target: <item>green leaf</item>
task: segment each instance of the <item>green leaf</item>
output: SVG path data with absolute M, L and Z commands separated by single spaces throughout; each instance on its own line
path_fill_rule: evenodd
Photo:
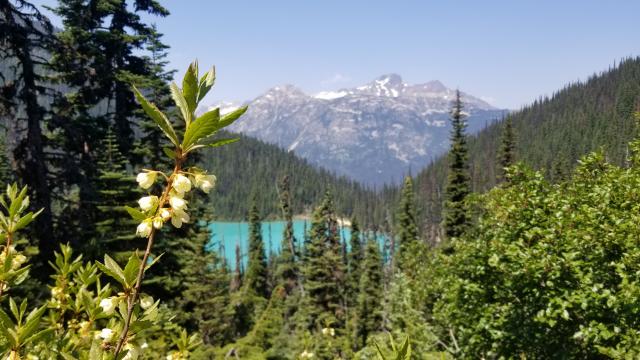
M 139 210 L 129 206 L 124 206 L 125 209 L 134 220 L 141 221 L 145 220 L 147 217 L 146 215 Z
M 220 120 L 220 128 L 223 128 L 230 125 L 246 112 L 248 108 L 248 106 L 244 106 L 223 116 Z
M 27 316 L 26 321 L 24 326 L 19 329 L 19 335 L 20 339 L 26 339 L 33 335 L 40 325 L 40 321 L 43 315 L 47 309 L 46 305 L 45 305 L 37 309 L 35 309 Z
M 170 85 L 171 95 L 176 105 L 180 110 L 187 127 L 188 128 L 191 122 L 191 113 L 189 107 L 185 98 L 175 82 L 172 82 Z
M 383 353 L 378 344 L 376 343 L 378 342 L 374 342 L 375 347 L 376 347 L 378 358 L 381 360 L 386 360 L 386 358 Z
M 175 151 L 170 148 L 166 147 L 163 147 L 163 151 L 169 158 L 174 159 L 176 158 L 176 154 Z
M 36 343 L 42 338 L 49 335 L 54 333 L 54 329 L 45 329 L 36 333 L 32 336 L 25 340 L 23 340 L 23 345 L 33 342 Z
M 123 271 L 117 263 L 111 258 L 105 254 L 104 259 L 104 264 L 96 261 L 96 265 L 107 275 L 118 281 L 121 285 L 125 286 L 126 282 L 125 276 Z
M 170 140 L 174 144 L 178 147 L 179 143 L 178 138 L 175 131 L 166 116 L 153 104 L 148 101 L 140 92 L 134 85 L 133 90 L 137 100 L 141 105 L 146 114 L 155 122 Z
M 214 84 L 215 82 L 216 76 L 215 67 L 212 67 L 208 72 L 204 74 L 200 81 L 199 91 L 197 100 L 198 102 L 203 99 L 210 90 Z
M 184 76 L 182 84 L 182 92 L 189 110 L 190 114 L 194 112 L 196 108 L 198 97 L 199 88 L 198 79 L 198 65 L 197 60 L 190 64 Z
M 164 254 L 165 253 L 161 253 L 160 255 L 154 258 L 153 258 L 151 262 L 147 262 L 147 264 L 145 266 L 145 271 L 146 271 L 150 268 L 157 263 Z
M 188 148 L 199 140 L 209 136 L 219 129 L 219 122 L 220 118 L 219 113 L 219 107 L 206 113 L 199 117 L 189 126 L 185 132 L 183 140 L 182 147 L 187 152 Z
M 99 339 L 93 339 L 89 353 L 89 360 L 102 360 L 103 356 L 103 352 L 102 343 Z
M 215 140 L 214 141 L 207 143 L 201 145 L 203 145 L 209 147 L 217 147 L 229 144 L 234 143 L 240 140 L 240 138 L 225 138 L 221 139 Z
M 40 209 L 39 211 L 35 213 L 31 212 L 27 213 L 27 214 L 19 219 L 15 225 L 13 229 L 13 231 L 17 231 L 23 228 L 31 223 L 44 209 Z
M 14 285 L 18 285 L 25 281 L 28 278 L 29 272 L 31 265 L 28 265 L 14 271 L 13 276 L 13 283 Z
M 8 329 L 16 327 L 15 326 L 8 316 L 4 311 L 0 309 L 0 333 L 4 338 L 10 342 L 12 347 L 15 347 L 18 343 L 18 338 L 16 333 Z
M 194 145 L 189 148 L 189 150 L 194 150 L 199 148 L 208 147 L 217 147 L 229 144 L 234 143 L 240 140 L 240 138 L 222 138 L 224 139 L 213 140 L 209 140 L 203 139 L 201 143 Z
M 141 261 L 137 254 L 133 253 L 130 257 L 125 267 L 124 272 L 125 280 L 126 284 L 130 287 L 134 285 L 137 278 L 138 272 L 140 267 Z
M 399 360 L 409 360 L 411 357 L 411 348 L 409 338 L 407 337 L 402 345 L 397 358 Z
M 20 313 L 16 303 L 13 298 L 10 298 L 10 309 L 15 319 L 19 321 L 20 317 Z
M 12 200 L 8 212 L 10 217 L 16 216 L 18 211 L 22 206 L 22 204 L 25 197 L 27 193 L 27 186 L 23 187 L 19 194 L 13 199 Z

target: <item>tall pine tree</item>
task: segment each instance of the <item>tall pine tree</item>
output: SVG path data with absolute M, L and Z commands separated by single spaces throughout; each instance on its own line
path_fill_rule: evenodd
M 351 234 L 349 243 L 350 247 L 348 254 L 347 269 L 346 291 L 345 292 L 346 303 L 349 309 L 353 308 L 356 303 L 361 273 L 361 265 L 364 255 L 363 247 L 360 229 L 357 219 L 354 216 L 351 220 Z
M 58 0 L 58 5 L 54 10 L 64 25 L 62 31 L 56 33 L 56 46 L 52 52 L 51 66 L 55 72 L 53 80 L 66 88 L 64 93 L 54 97 L 52 106 L 54 115 L 48 123 L 48 130 L 57 135 L 50 139 L 48 146 L 56 150 L 56 157 L 52 158 L 51 166 L 53 170 L 51 183 L 59 193 L 70 194 L 55 205 L 59 210 L 57 235 L 67 241 L 82 243 L 79 234 L 92 233 L 97 216 L 98 191 L 95 186 L 99 171 L 97 167 L 98 146 L 109 128 L 113 128 L 119 150 L 130 163 L 135 164 L 137 157 L 132 150 L 136 124 L 145 118 L 131 91 L 131 83 L 144 84 L 151 73 L 149 59 L 143 54 L 153 32 L 151 26 L 145 23 L 142 14 L 165 16 L 169 13 L 157 1 L 137 0 L 98 0 L 92 1 Z
M 207 245 L 211 237 L 208 229 L 205 225 L 192 240 L 194 244 L 194 250 L 180 274 L 183 280 L 184 291 L 180 295 L 178 299 L 178 319 L 189 331 L 198 331 L 202 336 L 204 343 L 210 345 L 222 345 L 232 339 L 232 330 L 229 325 L 231 321 L 229 313 L 225 310 L 229 303 L 229 273 L 216 252 L 207 249 Z
M 308 316 L 308 326 L 310 330 L 319 330 L 327 326 L 341 329 L 344 325 L 344 307 L 342 295 L 344 288 L 345 271 L 341 255 L 341 247 L 336 217 L 330 192 L 326 192 L 321 205 L 316 208 L 313 214 L 308 243 L 305 247 L 304 260 L 302 267 L 305 294 L 304 299 Z
M 498 150 L 498 177 L 497 181 L 500 183 L 506 179 L 505 169 L 511 166 L 515 163 L 515 138 L 513 128 L 512 119 L 509 115 L 504 122 L 501 138 L 500 146 Z
M 284 175 L 279 188 L 280 196 L 280 203 L 282 214 L 285 224 L 281 246 L 281 251 L 277 261 L 276 277 L 279 283 L 283 285 L 287 293 L 291 293 L 298 281 L 298 272 L 296 260 L 296 253 L 297 247 L 293 229 L 293 218 L 291 206 L 291 201 L 289 177 Z
M 144 240 L 136 236 L 131 230 L 138 223 L 128 215 L 122 204 L 132 204 L 140 195 L 135 186 L 135 178 L 127 173 L 127 161 L 121 153 L 118 148 L 114 133 L 109 129 L 99 149 L 98 162 L 99 175 L 95 186 L 98 192 L 97 214 L 94 235 L 84 234 L 91 239 L 88 244 L 84 244 L 85 253 L 89 254 L 91 258 L 101 259 L 107 252 L 119 262 L 125 262 L 133 248 L 143 248 Z
M 359 286 L 359 291 L 357 295 L 355 336 L 354 344 L 356 348 L 361 348 L 366 345 L 366 341 L 370 334 L 374 333 L 380 330 L 382 323 L 383 276 L 383 267 L 382 260 L 378 243 L 374 237 L 368 239 L 365 249 L 365 255 L 362 264 Z
M 465 132 L 466 128 L 466 124 L 460 92 L 457 90 L 451 114 L 452 131 L 451 134 L 451 148 L 449 154 L 449 165 L 446 190 L 446 199 L 444 205 L 444 227 L 445 233 L 448 239 L 452 239 L 457 238 L 464 233 L 468 225 L 468 217 L 466 209 L 465 201 L 470 192 L 470 178 L 468 166 L 468 146 Z
M 407 176 L 404 181 L 399 208 L 397 214 L 397 227 L 395 233 L 397 241 L 397 252 L 395 253 L 394 262 L 397 267 L 402 270 L 407 260 L 407 256 L 412 252 L 413 246 L 418 240 L 418 228 L 415 202 L 414 197 L 415 197 L 412 178 Z
M 0 113 L 7 117 L 9 133 L 17 139 L 17 143 L 11 155 L 18 176 L 29 188 L 32 208 L 43 210 L 33 226 L 34 238 L 37 240 L 42 260 L 49 259 L 56 248 L 53 237 L 53 224 L 51 187 L 48 178 L 49 173 L 46 165 L 45 142 L 42 128 L 47 112 L 42 101 L 41 95 L 51 91 L 46 85 L 44 70 L 48 69 L 48 62 L 41 56 L 52 48 L 52 27 L 48 20 L 32 3 L 22 0 L 0 1 L 0 60 L 3 64 L 0 76 Z
M 267 285 L 267 262 L 264 243 L 262 235 L 262 225 L 259 211 L 255 197 L 252 202 L 248 217 L 249 223 L 249 240 L 248 261 L 247 268 L 244 279 L 244 286 L 253 291 L 257 295 L 264 298 L 268 297 L 269 293 Z

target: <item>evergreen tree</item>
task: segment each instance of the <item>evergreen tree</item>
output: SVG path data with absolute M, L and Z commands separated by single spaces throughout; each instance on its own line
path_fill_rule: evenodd
M 162 41 L 163 34 L 159 33 L 155 24 L 152 23 L 148 37 L 148 42 L 146 48 L 148 54 L 145 58 L 148 64 L 149 74 L 140 81 L 139 88 L 144 90 L 149 93 L 148 98 L 161 110 L 167 111 L 173 107 L 173 101 L 171 97 L 169 84 L 172 80 L 176 70 L 167 70 L 169 63 L 167 59 L 169 46 L 165 45 Z M 136 146 L 136 154 L 143 158 L 143 163 L 160 164 L 166 161 L 166 157 L 162 148 L 170 144 L 156 123 L 147 117 L 143 117 L 139 124 L 142 133 L 139 142 L 145 146 Z
M 407 176 L 404 181 L 404 185 L 402 189 L 400 204 L 397 215 L 397 228 L 395 232 L 397 241 L 397 252 L 394 258 L 395 264 L 399 269 L 403 269 L 407 259 L 407 255 L 411 253 L 415 243 L 418 241 L 418 231 L 417 220 L 414 196 L 413 182 L 411 177 Z
M 357 220 L 355 217 L 351 219 L 350 251 L 348 253 L 347 269 L 346 292 L 346 303 L 349 309 L 353 308 L 357 301 L 357 296 L 361 273 L 361 263 L 364 257 L 364 253 L 359 225 Z
M 0 76 L 0 111 L 9 119 L 7 124 L 12 135 L 16 137 L 17 143 L 11 154 L 19 178 L 27 185 L 30 192 L 31 206 L 35 209 L 43 209 L 33 228 L 34 237 L 38 244 L 43 265 L 51 257 L 56 247 L 52 237 L 53 231 L 52 199 L 45 153 L 45 140 L 42 127 L 47 112 L 41 101 L 41 95 L 51 91 L 45 85 L 44 69 L 48 69 L 48 63 L 39 56 L 51 48 L 53 28 L 47 18 L 30 2 L 24 0 L 0 1 L 0 62 L 4 64 L 16 64 L 12 66 L 4 66 Z
M 467 141 L 465 132 L 466 124 L 464 116 L 462 112 L 463 108 L 460 92 L 456 90 L 456 98 L 455 98 L 451 115 L 452 124 L 451 143 L 451 149 L 449 153 L 449 169 L 446 190 L 446 199 L 444 209 L 444 227 L 447 238 L 452 239 L 456 238 L 462 235 L 468 226 L 468 216 L 466 211 L 465 200 L 470 192 L 470 179 L 467 161 L 468 155 Z
M 210 231 L 202 229 L 193 240 L 195 247 L 193 255 L 180 274 L 183 279 L 184 289 L 179 299 L 179 319 L 183 326 L 192 331 L 198 331 L 202 336 L 204 343 L 210 345 L 222 345 L 232 339 L 229 314 L 225 310 L 229 303 L 229 275 L 221 260 L 214 251 L 208 251 L 206 246 L 210 238 Z
M 327 326 L 335 328 L 342 328 L 344 324 L 344 308 L 342 298 L 344 283 L 345 273 L 341 255 L 341 247 L 337 227 L 337 222 L 330 193 L 326 192 L 325 197 L 320 206 L 316 208 L 313 214 L 309 237 L 309 241 L 305 247 L 304 260 L 302 267 L 304 282 L 306 312 L 309 318 L 307 323 L 309 330 L 318 330 Z
M 242 284 L 243 273 L 242 260 L 242 255 L 240 245 L 239 243 L 236 243 L 235 250 L 235 258 L 233 275 L 230 280 L 230 292 L 236 292 L 241 288 Z
M 279 187 L 280 195 L 280 203 L 283 217 L 285 224 L 281 246 L 281 251 L 278 260 L 276 275 L 279 283 L 283 285 L 287 293 L 291 293 L 297 283 L 298 271 L 296 261 L 296 251 L 297 247 L 293 229 L 293 219 L 291 205 L 289 176 L 284 176 Z
M 515 141 L 513 129 L 512 118 L 511 116 L 508 116 L 504 122 L 504 126 L 502 131 L 501 140 L 498 156 L 498 177 L 497 182 L 501 182 L 505 180 L 505 169 L 515 164 Z
M 267 263 L 262 235 L 262 225 L 255 198 L 254 197 L 248 217 L 249 223 L 249 240 L 248 261 L 247 268 L 244 279 L 244 286 L 260 297 L 267 298 L 269 293 L 267 285 L 268 272 L 267 271 Z
M 139 196 L 137 189 L 131 185 L 136 183 L 134 177 L 127 174 L 127 161 L 118 149 L 114 133 L 109 129 L 106 136 L 101 145 L 98 163 L 99 174 L 96 186 L 98 191 L 97 220 L 95 227 L 95 235 L 84 234 L 92 239 L 85 246 L 85 252 L 95 259 L 101 259 L 105 253 L 109 253 L 116 261 L 125 262 L 129 256 L 132 248 L 143 248 L 144 240 L 136 236 L 131 230 L 138 223 L 129 216 L 122 205 L 134 203 Z
M 9 159 L 7 155 L 6 138 L 6 133 L 0 135 L 0 183 L 2 185 L 11 183 L 15 181 L 13 172 L 10 165 Z
M 362 263 L 358 297 L 357 298 L 355 336 L 355 341 L 354 345 L 358 348 L 365 347 L 368 336 L 379 330 L 382 324 L 383 272 L 382 260 L 378 244 L 375 238 L 371 237 L 367 242 L 365 249 L 365 256 Z
M 63 199 L 56 205 L 61 215 L 57 220 L 59 237 L 72 242 L 82 242 L 78 234 L 91 233 L 97 216 L 98 191 L 95 186 L 99 172 L 96 159 L 98 153 L 96 147 L 105 136 L 108 128 L 113 128 L 120 151 L 129 162 L 135 163 L 136 157 L 132 151 L 135 124 L 145 117 L 135 101 L 131 88 L 131 83 L 143 84 L 150 73 L 149 61 L 143 54 L 153 29 L 139 16 L 144 13 L 163 16 L 169 13 L 156 1 L 137 0 L 125 1 L 96 0 L 89 2 L 73 0 L 59 0 L 54 12 L 60 17 L 64 27 L 56 36 L 57 41 L 52 53 L 51 65 L 55 73 L 53 80 L 67 89 L 63 94 L 57 94 L 53 100 L 53 115 L 48 123 L 48 130 L 58 135 L 51 138 L 48 145 L 58 153 L 51 163 L 53 184 L 57 187 L 56 191 L 73 195 Z

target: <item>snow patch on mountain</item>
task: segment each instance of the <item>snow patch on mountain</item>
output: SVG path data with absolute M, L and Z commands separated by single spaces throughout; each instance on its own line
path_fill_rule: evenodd
M 408 84 L 397 74 L 385 74 L 364 85 L 352 88 L 327 91 L 309 95 L 292 85 L 283 85 L 272 88 L 249 103 L 249 109 L 243 117 L 231 126 L 231 130 L 243 133 L 277 145 L 302 157 L 317 165 L 347 176 L 369 185 L 379 186 L 385 183 L 399 183 L 409 170 L 417 171 L 447 150 L 450 130 L 449 112 L 456 92 L 437 80 L 421 84 Z M 461 92 L 469 131 L 473 133 L 500 117 L 505 111 L 496 108 L 480 98 Z M 237 108 L 240 104 L 222 103 L 217 105 L 223 114 Z

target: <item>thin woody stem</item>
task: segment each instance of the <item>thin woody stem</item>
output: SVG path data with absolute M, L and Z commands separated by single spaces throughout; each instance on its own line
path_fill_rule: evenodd
M 156 228 L 152 226 L 143 258 L 139 268 L 136 283 L 132 293 L 130 293 L 127 298 L 127 313 L 124 326 L 115 350 L 115 358 L 117 359 L 119 354 L 122 349 L 127 338 L 128 332 L 130 325 L 134 307 L 139 297 L 140 290 L 147 262 L 153 245 L 156 232 Z M 167 178 L 167 185 L 162 194 L 159 200 L 157 210 L 155 215 L 156 217 L 167 202 L 167 199 L 172 188 L 173 180 L 174 178 L 181 170 L 184 159 L 180 153 L 176 156 L 175 166 L 172 175 Z

